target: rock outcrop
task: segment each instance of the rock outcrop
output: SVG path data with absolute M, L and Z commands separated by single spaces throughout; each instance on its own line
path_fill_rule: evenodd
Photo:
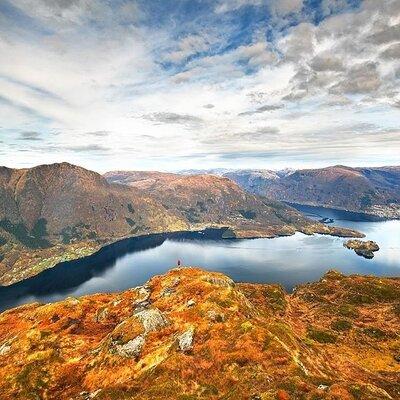
M 379 246 L 376 242 L 372 241 L 364 241 L 356 239 L 350 239 L 352 240 L 348 240 L 343 244 L 346 248 L 354 250 L 356 254 L 364 257 L 370 259 L 374 257 L 374 252 L 376 252 L 379 250 Z
M 269 399 L 383 400 L 400 398 L 400 338 L 398 329 L 400 322 L 400 279 L 346 276 L 334 271 L 328 272 L 320 281 L 300 286 L 289 296 L 277 285 L 234 283 L 226 276 L 193 268 L 179 268 L 151 279 L 145 286 L 114 294 L 97 294 L 51 304 L 34 304 L 22 306 L 0 314 L 0 399 L 6 400 L 47 399 L 68 400 L 95 399 L 158 400 L 183 399 Z M 135 304 L 144 300 L 150 304 L 139 313 Z M 173 286 L 176 290 L 168 296 L 160 295 L 164 289 Z M 190 307 L 186 306 L 191 299 L 195 304 Z

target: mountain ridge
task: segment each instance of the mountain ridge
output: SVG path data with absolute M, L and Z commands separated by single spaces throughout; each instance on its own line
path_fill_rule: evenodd
M 127 185 L 109 182 L 98 173 L 67 163 L 58 163 L 22 169 L 0 168 L 0 284 L 11 284 L 32 276 L 61 262 L 83 257 L 92 254 L 105 246 L 121 239 L 154 233 L 199 230 L 211 227 L 225 229 L 224 237 L 237 238 L 271 237 L 294 234 L 297 230 L 308 234 L 319 233 L 353 237 L 361 237 L 360 233 L 345 229 L 330 227 L 307 219 L 293 209 L 278 202 L 260 198 L 246 192 L 230 179 L 211 175 L 193 176 L 154 173 L 146 173 L 146 179 Z M 143 172 L 130 173 L 137 177 Z
M 325 207 L 365 213 L 373 216 L 396 219 L 400 218 L 400 166 L 372 167 L 362 167 L 356 168 L 339 165 L 316 169 L 303 169 L 282 173 L 278 171 L 262 170 L 237 170 L 222 174 L 233 180 L 246 190 L 252 193 L 273 199 L 290 203 Z
M 0 314 L 0 396 L 2 400 L 40 398 L 67 400 L 152 399 L 208 399 L 271 400 L 276 399 L 373 400 L 396 399 L 400 394 L 400 351 L 398 334 L 400 283 L 399 279 L 355 275 L 347 276 L 335 271 L 329 271 L 317 282 L 301 285 L 291 294 L 286 294 L 278 284 L 237 283 L 223 274 L 190 267 L 181 267 L 152 278 L 145 284 L 121 293 L 88 295 L 78 298 L 69 298 L 57 303 L 24 305 Z

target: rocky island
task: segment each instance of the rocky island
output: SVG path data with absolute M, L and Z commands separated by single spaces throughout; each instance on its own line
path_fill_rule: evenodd
M 86 400 L 131 399 L 315 399 L 376 400 L 397 399 L 400 395 L 400 338 L 398 329 L 400 321 L 400 279 L 356 276 L 346 276 L 334 271 L 329 272 L 318 282 L 300 286 L 291 294 L 287 294 L 279 285 L 238 283 L 223 275 L 194 268 L 179 268 L 153 278 L 144 285 L 121 293 L 91 295 L 50 304 L 28 304 L 0 314 L 0 394 L 1 400 L 32 399 Z
M 379 250 L 379 246 L 376 242 L 369 240 L 371 241 L 366 241 L 355 239 L 352 239 L 348 240 L 343 244 L 346 248 L 354 250 L 357 254 L 364 257 L 364 258 L 368 258 L 370 259 L 374 257 L 374 252 L 378 251 Z

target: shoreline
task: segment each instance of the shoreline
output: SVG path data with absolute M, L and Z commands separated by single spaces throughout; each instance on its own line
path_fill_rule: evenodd
M 152 232 L 134 236 L 123 237 L 97 244 L 93 242 L 78 242 L 71 245 L 76 247 L 75 252 L 78 256 L 67 259 L 63 259 L 68 250 L 63 251 L 59 256 L 53 256 L 49 258 L 44 258 L 40 260 L 39 264 L 48 262 L 47 266 L 36 273 L 30 274 L 26 277 L 21 279 L 9 280 L 11 283 L 1 284 L 0 287 L 6 287 L 15 285 L 35 277 L 62 264 L 82 260 L 96 255 L 109 247 L 132 240 L 156 236 L 171 235 L 201 234 L 214 232 L 220 232 L 220 239 L 256 239 L 263 238 L 274 239 L 274 238 L 291 236 L 298 232 L 310 236 L 318 234 L 344 238 L 362 238 L 366 236 L 361 232 L 346 228 L 332 226 L 316 221 L 309 219 L 311 223 L 301 228 L 291 227 L 292 229 L 278 231 L 274 233 L 257 230 L 245 231 L 228 226 L 204 226 L 194 227 L 193 230 L 161 232 Z M 38 263 L 24 268 L 23 273 L 37 268 Z M 15 270 L 9 272 L 15 275 L 19 272 Z M 321 229 L 314 225 L 319 224 Z M 85 252 L 81 252 L 80 249 L 85 249 Z M 53 258 L 54 261 L 47 262 Z M 89 251 L 86 250 L 89 246 Z
M 70 260 L 60 262 L 49 268 L 45 269 L 37 274 L 9 285 L 0 286 L 0 295 L 6 307 L 0 306 L 0 312 L 19 306 L 18 299 L 23 297 L 28 293 L 33 293 L 39 295 L 51 290 L 57 285 L 57 290 L 62 293 L 67 297 L 73 288 L 77 287 L 99 273 L 108 269 L 109 263 L 132 252 L 146 250 L 161 245 L 165 240 L 172 239 L 216 240 L 235 241 L 257 239 L 274 239 L 292 236 L 298 233 L 308 236 L 317 235 L 325 236 L 330 234 L 322 233 L 315 233 L 309 234 L 305 232 L 297 231 L 291 233 L 277 234 L 273 236 L 235 237 L 228 237 L 223 235 L 230 228 L 226 227 L 221 227 L 217 228 L 206 228 L 202 230 L 192 231 L 160 232 L 125 238 L 104 245 L 96 251 L 89 255 Z
M 294 208 L 299 211 L 303 212 L 295 206 L 306 207 L 311 207 L 316 209 L 321 208 L 328 211 L 337 212 L 343 212 L 363 219 L 367 219 L 366 223 L 367 222 L 382 222 L 395 220 L 400 220 L 400 217 L 395 218 L 389 217 L 384 217 L 379 215 L 366 212 L 350 210 L 345 208 L 333 207 L 329 207 L 325 205 L 319 205 L 308 203 L 298 203 L 286 201 L 282 200 L 282 202 Z

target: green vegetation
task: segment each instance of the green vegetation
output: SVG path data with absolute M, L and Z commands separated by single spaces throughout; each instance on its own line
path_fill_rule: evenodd
M 398 303 L 392 306 L 394 307 L 392 309 L 394 313 L 397 317 L 400 317 L 400 303 Z
M 200 212 L 207 212 L 207 208 L 204 202 L 202 201 L 197 201 L 197 203 L 196 204 L 198 208 L 199 206 Z
M 389 283 L 382 283 L 382 281 L 378 279 L 373 280 L 365 281 L 355 284 L 345 285 L 345 289 L 346 289 L 348 293 L 347 297 L 347 301 L 352 304 L 372 304 L 376 302 L 390 302 L 395 301 L 400 298 L 400 289 L 393 284 Z
M 267 302 L 275 312 L 284 311 L 285 311 L 287 304 L 284 291 L 281 287 L 271 285 L 271 286 L 266 287 L 263 292 L 263 294 L 265 297 Z
M 31 233 L 34 237 L 41 238 L 45 236 L 47 236 L 47 220 L 44 218 L 39 218 L 36 222 L 32 230 L 31 229 Z
M 340 305 L 337 312 L 338 312 L 338 314 L 344 317 L 353 318 L 357 318 L 359 315 L 359 313 L 356 307 L 352 305 L 348 304 L 342 304 L 344 305 Z
M 379 328 L 371 327 L 367 327 L 362 330 L 363 333 L 372 338 L 377 340 L 381 340 L 385 338 L 386 337 L 386 333 L 380 329 Z
M 366 194 L 361 197 L 361 207 L 363 208 L 367 208 L 371 206 L 372 204 L 372 199 L 370 195 L 368 194 Z
M 182 209 L 187 219 L 192 223 L 197 223 L 201 222 L 198 212 L 199 211 L 192 207 L 188 209 Z
M 8 241 L 4 238 L 0 236 L 0 247 L 6 244 L 7 242 Z
M 238 211 L 243 217 L 247 219 L 252 220 L 256 218 L 256 212 L 248 210 L 238 210 Z
M 330 343 L 335 343 L 337 339 L 336 335 L 328 331 L 321 330 L 314 328 L 310 328 L 308 331 L 307 336 L 311 339 L 320 343 L 325 343 L 323 344 Z
M 50 247 L 51 245 L 47 240 L 42 237 L 47 236 L 47 232 L 46 227 L 47 222 L 44 218 L 40 218 L 36 223 L 34 227 L 30 233 L 24 223 L 13 224 L 9 219 L 4 219 L 0 221 L 0 227 L 4 229 L 7 232 L 11 234 L 20 242 L 24 245 L 28 247 L 33 249 Z
M 134 209 L 131 203 L 128 203 L 127 207 L 129 212 L 133 214 L 135 210 Z
M 361 386 L 356 385 L 352 385 L 349 387 L 349 391 L 353 397 L 357 400 L 362 398 L 362 391 L 360 387 Z
M 333 321 L 331 325 L 331 328 L 336 331 L 346 331 L 350 330 L 352 326 L 351 322 L 347 321 L 348 320 L 338 319 L 340 320 Z
M 97 236 L 96 232 L 92 231 L 88 231 L 90 228 L 90 226 L 86 224 L 81 223 L 72 227 L 70 226 L 65 227 L 61 232 L 61 235 L 63 244 L 69 244 L 75 241 L 80 241 L 87 238 L 97 238 Z
M 127 217 L 125 218 L 127 223 L 132 227 L 136 226 L 135 225 L 135 223 L 131 218 Z

